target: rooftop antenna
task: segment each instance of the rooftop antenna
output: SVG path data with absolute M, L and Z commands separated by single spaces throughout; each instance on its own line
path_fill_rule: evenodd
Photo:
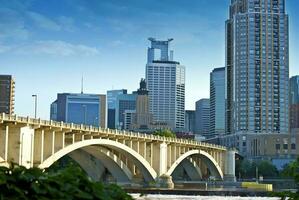
M 82 74 L 81 83 L 81 94 L 83 94 L 83 76 Z

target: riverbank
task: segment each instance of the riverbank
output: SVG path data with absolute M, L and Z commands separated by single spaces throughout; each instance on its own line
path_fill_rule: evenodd
M 186 200 L 280 200 L 280 198 L 276 197 L 241 197 L 233 196 L 235 197 L 229 196 L 225 196 L 227 197 L 221 196 L 196 196 L 178 195 L 170 195 L 152 194 L 145 195 L 135 194 L 131 194 L 134 199 L 139 200 L 183 200 L 181 199 Z
M 132 194 L 152 194 L 173 195 L 186 195 L 188 196 L 192 195 L 209 196 L 229 196 L 250 197 L 267 197 L 271 196 L 271 193 L 264 191 L 254 190 L 244 189 L 234 188 L 228 189 L 230 188 L 220 189 L 209 189 L 205 190 L 201 189 L 174 189 L 168 190 L 170 189 L 150 188 L 125 188 L 125 192 Z

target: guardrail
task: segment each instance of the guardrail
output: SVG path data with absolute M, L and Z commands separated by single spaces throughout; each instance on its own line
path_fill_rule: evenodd
M 44 126 L 50 126 L 58 128 L 74 130 L 90 132 L 109 134 L 119 135 L 140 138 L 161 141 L 163 142 L 178 143 L 196 146 L 201 146 L 203 147 L 217 149 L 225 151 L 227 148 L 223 146 L 191 140 L 179 138 L 173 138 L 158 136 L 136 132 L 128 131 L 113 129 L 97 127 L 95 127 L 88 125 L 68 123 L 49 120 L 36 119 L 27 117 L 22 117 L 15 115 L 10 115 L 3 113 L 0 116 L 0 121 L 10 121 L 29 124 L 33 125 Z

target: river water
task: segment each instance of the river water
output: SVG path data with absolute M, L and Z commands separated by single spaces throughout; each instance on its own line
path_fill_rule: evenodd
M 142 196 L 141 196 L 138 194 L 131 194 L 134 199 L 139 200 L 278 200 L 281 198 L 273 197 L 239 197 L 225 196 L 227 197 L 221 196 L 194 196 L 176 195 L 168 195 L 150 194 Z

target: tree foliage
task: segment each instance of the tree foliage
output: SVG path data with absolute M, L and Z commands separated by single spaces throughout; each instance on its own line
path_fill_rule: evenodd
M 285 166 L 281 173 L 281 175 L 285 177 L 289 177 L 294 178 L 295 181 L 297 185 L 297 188 L 299 188 L 299 157 L 294 161 Z M 274 193 L 275 196 L 277 196 L 281 197 L 281 199 L 295 200 L 299 200 L 299 191 L 298 189 L 296 193 L 288 192 L 284 192 Z
M 269 161 L 264 160 L 258 161 L 252 161 L 244 159 L 245 160 L 238 160 L 236 163 L 236 174 L 237 176 L 240 175 L 242 179 L 243 178 L 255 178 L 256 176 L 256 169 L 258 169 L 258 175 L 266 178 L 269 177 L 269 178 L 273 177 L 277 177 L 279 173 L 276 167 Z
M 284 177 L 294 177 L 298 184 L 299 182 L 299 157 L 294 161 L 289 163 L 288 165 L 284 166 L 283 171 L 282 169 L 281 175 Z
M 69 166 L 56 172 L 52 171 L 43 171 L 38 168 L 33 168 L 27 169 L 21 166 L 12 165 L 10 168 L 0 167 L 0 200 L 12 199 L 29 200 L 36 200 L 57 199 L 55 200 L 64 199 L 89 199 L 112 200 L 117 199 L 130 200 L 133 198 L 126 193 L 118 186 L 113 184 L 109 185 L 105 185 L 99 182 L 92 182 L 78 166 Z
M 176 134 L 170 130 L 168 129 L 164 129 L 160 130 L 157 130 L 152 134 L 157 136 L 168 137 L 175 138 L 176 136 Z

